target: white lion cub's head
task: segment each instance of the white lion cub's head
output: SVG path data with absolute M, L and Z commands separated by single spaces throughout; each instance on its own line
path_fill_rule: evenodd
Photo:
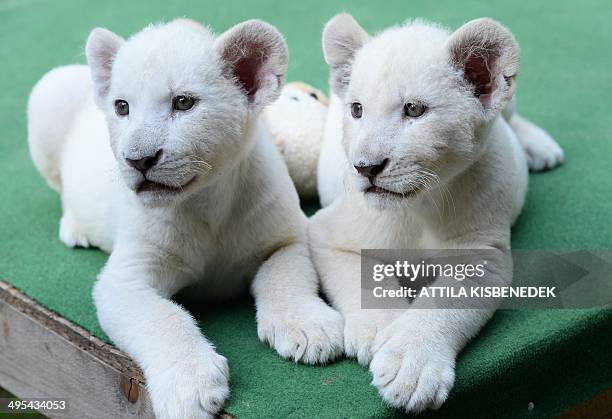
M 86 53 L 94 82 L 96 101 L 106 116 L 113 151 L 125 184 L 133 190 L 144 204 L 155 206 L 175 202 L 216 181 L 243 158 L 249 150 L 251 123 L 262 108 L 278 96 L 287 67 L 288 51 L 282 35 L 269 24 L 254 20 L 237 25 L 215 39 L 209 30 L 193 21 L 182 19 L 165 24 L 149 26 L 126 41 L 108 30 L 98 28 L 93 30 L 87 42 Z
M 512 34 L 500 24 L 490 19 L 480 19 L 469 22 L 452 34 L 438 26 L 419 21 L 388 29 L 371 38 L 350 15 L 342 14 L 333 18 L 322 33 L 325 58 L 331 69 L 331 88 L 344 102 L 343 141 L 350 164 L 355 168 L 353 176 L 359 189 L 375 204 L 408 203 L 420 198 L 423 191 L 439 182 L 447 182 L 474 162 L 482 152 L 481 135 L 512 97 L 519 64 L 519 48 Z

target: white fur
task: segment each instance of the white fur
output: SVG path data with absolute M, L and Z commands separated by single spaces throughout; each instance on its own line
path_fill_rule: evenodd
M 298 82 L 293 82 L 284 86 L 278 99 L 265 109 L 264 117 L 276 144 L 280 151 L 287 165 L 290 175 L 301 198 L 311 199 L 317 197 L 317 168 L 327 111 L 327 97 L 321 92 L 308 85 Z
M 336 117 L 342 115 L 344 103 L 331 91 L 328 115 L 325 121 L 323 137 L 317 171 L 317 188 L 320 202 L 322 207 L 328 206 L 337 197 L 341 195 L 346 188 L 345 185 L 346 174 L 352 169 L 348 161 L 342 146 L 342 118 Z M 334 117 L 329 117 L 329 115 L 337 115 Z
M 306 84 L 298 82 L 286 84 L 277 100 L 265 109 L 264 117 L 276 144 L 282 155 L 298 193 L 302 198 L 311 199 L 317 197 L 317 166 L 323 138 L 323 129 L 327 112 L 327 97 L 320 91 Z
M 306 242 L 306 219 L 300 209 L 298 198 L 281 157 L 259 117 L 262 109 L 277 97 L 287 65 L 287 50 L 282 36 L 269 24 L 251 20 L 230 29 L 218 38 L 195 22 L 180 20 L 164 25 L 150 26 L 126 41 L 104 29 L 94 29 L 87 43 L 89 66 L 70 66 L 52 70 L 34 87 L 29 104 L 29 143 L 34 162 L 50 184 L 60 191 L 64 210 L 59 237 L 69 246 L 97 246 L 112 253 L 95 286 L 94 298 L 100 323 L 110 338 L 143 368 L 157 418 L 209 418 L 219 412 L 229 392 L 227 361 L 201 333 L 193 317 L 169 298 L 185 286 L 197 284 L 199 293 L 206 299 L 225 298 L 247 290 L 251 279 L 256 302 L 258 335 L 286 358 L 307 363 L 327 362 L 342 353 L 342 317 L 318 297 L 318 283 Z M 173 191 L 141 191 L 144 175 L 127 164 L 126 158 L 136 159 L 156 153 L 160 148 L 164 150 L 158 163 L 146 172 L 146 179 L 177 188 Z M 191 110 L 173 111 L 172 98 L 183 93 L 199 98 Z M 113 105 L 116 99 L 126 100 L 130 107 L 129 116 L 117 116 Z
M 524 150 L 528 165 L 530 170 L 536 172 L 553 168 L 562 163 L 564 159 L 564 152 L 552 137 L 544 130 L 517 113 L 513 113 L 509 119 L 509 123 L 516 135 Z
M 323 37 L 325 56 L 331 68 L 332 94 L 319 170 L 319 190 L 324 208 L 311 219 L 309 231 L 311 251 L 326 294 L 345 319 L 345 352 L 365 365 L 369 364 L 375 386 L 385 401 L 393 406 L 415 412 L 440 406 L 446 399 L 454 381 L 454 367 L 457 354 L 492 314 L 491 310 L 437 310 L 415 309 L 423 303 L 417 299 L 404 310 L 361 310 L 360 267 L 360 249 L 495 249 L 503 255 L 488 265 L 487 281 L 505 285 L 511 281 L 510 226 L 522 207 L 527 187 L 527 161 L 520 142 L 546 154 L 557 148 L 556 142 L 536 145 L 540 138 L 517 139 L 517 135 L 530 135 L 527 130 L 513 130 L 501 115 L 501 110 L 510 105 L 514 92 L 514 77 L 518 68 L 518 46 L 510 32 L 494 21 L 483 19 L 470 22 L 452 34 L 438 26 L 418 21 L 391 28 L 371 39 L 350 15 L 338 15 L 327 24 Z M 389 158 L 384 170 L 371 182 L 351 167 L 375 164 Z M 403 115 L 403 105 L 408 102 L 425 103 L 428 108 L 422 117 L 412 118 Z M 468 62 L 487 69 L 492 81 L 482 84 L 482 73 L 469 73 Z M 362 118 L 351 117 L 352 102 L 363 104 Z M 396 194 L 367 192 L 373 184 Z M 552 159 L 545 158 L 550 167 L 561 161 L 557 152 Z

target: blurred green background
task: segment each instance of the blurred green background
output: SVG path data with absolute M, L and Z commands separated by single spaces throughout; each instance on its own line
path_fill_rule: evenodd
M 610 109 L 612 102 L 612 4 L 611 0 L 509 2 L 505 1 L 302 1 L 238 0 L 221 2 L 185 0 L 179 2 L 153 1 L 0 0 L 0 253 L 0 278 L 12 283 L 33 298 L 106 340 L 97 322 L 90 295 L 94 279 L 107 257 L 99 251 L 66 249 L 57 238 L 61 210 L 59 197 L 47 187 L 30 162 L 26 142 L 26 101 L 32 85 L 49 69 L 64 64 L 84 62 L 83 46 L 88 33 L 94 26 L 104 26 L 126 37 L 150 23 L 185 16 L 204 22 L 218 33 L 249 17 L 270 21 L 286 35 L 291 54 L 288 80 L 302 80 L 327 91 L 327 69 L 321 54 L 320 37 L 323 24 L 337 12 L 350 11 L 370 33 L 415 17 L 426 18 L 455 28 L 465 21 L 485 15 L 498 19 L 514 32 L 522 48 L 522 64 L 518 82 L 518 111 L 547 129 L 566 150 L 566 164 L 551 172 L 532 176 L 527 203 L 513 233 L 514 248 L 598 249 L 612 247 L 612 228 L 608 222 L 612 213 L 612 115 Z M 472 345 L 462 354 L 458 365 L 456 386 L 447 405 L 436 416 L 549 416 L 588 398 L 612 385 L 612 374 L 609 360 L 611 313 L 603 310 L 557 311 L 499 312 Z M 385 407 L 369 383 L 369 371 L 348 360 L 324 367 L 307 367 L 286 362 L 257 341 L 252 303 L 239 301 L 216 307 L 194 307 L 208 336 L 229 359 L 232 370 L 232 395 L 225 409 L 238 417 L 389 417 L 397 413 Z M 527 411 L 528 402 L 534 402 L 535 409 Z

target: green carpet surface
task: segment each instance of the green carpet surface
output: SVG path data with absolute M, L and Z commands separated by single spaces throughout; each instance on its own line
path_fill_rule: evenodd
M 518 86 L 518 111 L 547 129 L 565 147 L 566 163 L 555 171 L 531 176 L 527 204 L 513 232 L 513 247 L 532 249 L 612 249 L 612 227 L 609 222 L 612 211 L 612 113 L 612 55 L 609 48 L 612 37 L 612 3 L 608 0 L 511 2 L 507 1 L 452 1 L 422 2 L 400 1 L 260 1 L 238 0 L 222 2 L 186 0 L 179 2 L 42 0 L 0 0 L 0 278 L 12 283 L 33 298 L 103 339 L 108 339 L 98 325 L 90 294 L 95 277 L 108 256 L 96 250 L 68 250 L 57 238 L 61 211 L 59 196 L 47 187 L 30 161 L 26 143 L 26 102 L 31 87 L 49 69 L 64 64 L 84 62 L 83 45 L 93 26 L 105 26 L 126 37 L 150 23 L 185 16 L 207 23 L 218 33 L 243 20 L 257 17 L 273 23 L 286 35 L 291 55 L 288 80 L 303 80 L 327 91 L 327 69 L 322 57 L 320 37 L 323 24 L 336 13 L 348 10 L 371 32 L 420 16 L 453 27 L 473 18 L 490 15 L 513 30 L 522 48 L 522 63 Z M 455 387 L 447 404 L 439 411 L 423 417 L 547 417 L 592 397 L 612 385 L 612 316 L 610 310 L 499 311 L 480 335 L 460 356 Z M 348 359 L 324 367 L 309 367 L 284 361 L 257 340 L 252 302 L 239 300 L 227 305 L 197 309 L 203 330 L 230 361 L 232 394 L 225 410 L 239 418 L 262 417 L 305 418 L 373 417 L 382 418 L 400 415 L 385 406 L 369 383 L 369 372 Z

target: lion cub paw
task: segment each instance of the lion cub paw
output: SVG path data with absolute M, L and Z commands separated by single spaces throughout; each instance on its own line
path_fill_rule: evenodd
M 447 398 L 454 382 L 455 357 L 453 351 L 440 342 L 432 342 L 419 338 L 418 333 L 399 332 L 389 336 L 382 332 L 377 338 L 374 345 L 376 352 L 370 364 L 370 368 L 373 378 L 372 384 L 377 388 L 380 395 L 389 404 L 404 411 L 417 413 L 427 409 L 438 409 Z
M 344 331 L 344 346 L 346 356 L 357 359 L 358 363 L 364 366 L 369 364 L 374 354 L 373 347 L 377 333 L 392 323 L 396 316 L 393 310 L 378 310 L 371 309 L 367 310 L 360 310 L 353 312 L 346 316 Z
M 260 340 L 270 345 L 284 358 L 309 364 L 325 363 L 333 360 L 343 354 L 343 329 L 344 323 L 341 315 L 321 300 L 299 306 L 293 306 L 286 310 L 270 309 L 259 309 L 257 313 L 258 333 Z
M 70 212 L 65 212 L 62 217 L 60 223 L 59 235 L 60 239 L 66 246 L 71 247 L 79 247 L 88 248 L 90 245 L 89 241 L 84 233 L 81 232 L 78 225 Z
M 199 418 L 213 419 L 221 410 L 229 394 L 229 369 L 225 358 L 211 350 L 205 350 L 200 353 L 194 354 L 194 358 L 178 360 L 171 368 L 151 374 L 147 378 L 148 382 L 147 386 L 150 393 L 156 417 L 168 419 Z

